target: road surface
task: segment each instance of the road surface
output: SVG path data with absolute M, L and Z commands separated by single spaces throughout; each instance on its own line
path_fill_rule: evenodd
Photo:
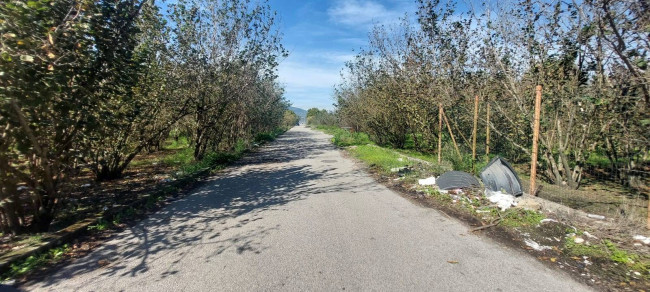
M 564 274 L 548 268 L 522 252 L 503 247 L 489 239 L 470 234 L 467 226 L 434 210 L 415 205 L 375 181 L 357 165 L 329 143 L 329 136 L 303 127 L 295 127 L 276 141 L 231 167 L 224 173 L 211 178 L 192 195 L 174 202 L 142 222 L 122 232 L 90 254 L 61 269 L 41 282 L 31 283 L 22 289 L 33 291 L 295 291 L 373 290 L 378 291 L 581 291 L 589 289 Z

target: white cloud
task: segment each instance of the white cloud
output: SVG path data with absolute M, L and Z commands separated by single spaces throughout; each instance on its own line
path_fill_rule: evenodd
M 374 23 L 382 23 L 388 21 L 397 21 L 403 12 L 390 10 L 380 3 L 368 0 L 341 0 L 336 2 L 335 6 L 328 9 L 328 13 L 330 20 L 336 23 L 352 26 L 361 27 L 362 29 L 366 29 Z
M 312 60 L 312 62 L 317 61 L 323 62 L 334 65 L 338 68 L 342 68 L 344 66 L 345 62 L 349 61 L 353 59 L 355 55 L 351 52 L 348 53 L 346 52 L 322 51 L 312 51 L 305 56 Z
M 294 106 L 306 109 L 312 107 L 324 108 L 329 110 L 333 109 L 332 103 L 333 103 L 332 95 L 334 86 L 341 82 L 340 70 L 343 66 L 343 62 L 353 55 L 331 51 L 312 51 L 307 53 L 293 53 L 288 59 L 281 63 L 278 69 L 279 78 L 279 82 L 285 89 L 285 96 L 291 101 Z
M 327 68 L 315 67 L 305 63 L 283 62 L 279 67 L 278 74 L 279 72 L 279 81 L 284 84 L 289 88 L 295 89 L 308 88 L 330 88 L 338 82 L 339 82 L 340 76 L 336 70 L 328 70 Z

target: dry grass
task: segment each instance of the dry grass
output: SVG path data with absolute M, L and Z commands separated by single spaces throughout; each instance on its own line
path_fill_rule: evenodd
M 584 183 L 579 189 L 575 190 L 553 184 L 546 183 L 538 179 L 537 184 L 542 188 L 538 193 L 539 197 L 576 209 L 592 214 L 601 215 L 614 220 L 620 228 L 620 232 L 637 234 L 646 232 L 648 205 L 648 194 L 624 187 L 614 182 L 595 181 L 587 178 Z M 528 169 L 521 165 L 514 166 L 521 178 L 525 192 L 529 192 L 529 182 Z

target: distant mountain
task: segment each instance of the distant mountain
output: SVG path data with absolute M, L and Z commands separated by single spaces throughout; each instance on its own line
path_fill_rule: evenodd
M 300 124 L 304 124 L 306 123 L 306 119 L 307 111 L 303 109 L 294 107 L 289 107 L 289 109 L 298 115 L 300 119 Z

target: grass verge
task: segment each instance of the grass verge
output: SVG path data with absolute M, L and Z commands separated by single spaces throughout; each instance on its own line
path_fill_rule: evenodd
M 412 162 L 405 159 L 391 150 L 375 146 L 376 145 L 362 145 L 349 149 L 353 156 L 363 161 L 371 167 L 378 168 L 384 173 L 390 173 L 393 168 L 407 167 L 413 164 Z
M 172 166 L 177 170 L 170 176 L 174 179 L 167 180 L 164 184 L 156 186 L 154 190 L 129 206 L 103 212 L 102 217 L 86 228 L 91 235 L 106 235 L 121 229 L 128 223 L 133 224 L 164 205 L 166 200 L 184 190 L 191 189 L 199 178 L 213 173 L 218 170 L 222 169 L 240 158 L 248 151 L 251 144 L 240 141 L 231 152 L 223 153 L 207 153 L 201 161 L 194 161 L 193 150 L 184 137 L 180 137 L 178 140 L 166 141 L 165 151 L 170 152 L 161 158 L 136 161 L 132 166 L 140 166 L 162 163 Z M 49 249 L 45 252 L 34 254 L 24 259 L 12 263 L 7 271 L 0 275 L 0 280 L 4 282 L 13 279 L 23 278 L 37 271 L 60 262 L 65 259 L 71 257 L 66 255 L 74 252 L 74 248 L 66 244 Z M 262 144 L 274 140 L 286 130 L 277 129 L 269 133 L 262 133 L 256 137 L 255 142 Z M 25 240 L 25 245 L 34 245 L 42 242 L 42 235 L 35 235 Z
M 575 277 L 593 286 L 610 290 L 622 290 L 631 288 L 646 291 L 650 288 L 650 256 L 641 249 L 636 249 L 621 239 L 611 239 L 606 232 L 598 234 L 598 238 L 571 225 L 578 222 L 564 221 L 553 214 L 518 208 L 512 208 L 502 211 L 496 207 L 479 191 L 468 191 L 461 193 L 443 193 L 433 187 L 417 185 L 417 178 L 425 178 L 416 166 L 415 173 L 405 174 L 390 172 L 391 168 L 409 165 L 397 152 L 433 163 L 434 168 L 438 166 L 434 157 L 424 154 L 414 155 L 408 150 L 395 150 L 372 145 L 364 145 L 346 148 L 350 154 L 367 164 L 381 182 L 420 202 L 454 216 L 474 226 L 473 231 L 480 231 L 500 242 L 518 248 L 522 248 L 549 265 L 571 272 Z M 595 233 L 588 226 L 582 226 Z
M 56 263 L 64 258 L 65 254 L 69 252 L 72 249 L 66 244 L 55 248 L 53 248 L 46 252 L 29 256 L 25 260 L 15 263 L 11 264 L 10 269 L 1 277 L 3 281 L 20 277 L 29 273 L 37 269 L 45 266 L 51 264 Z
M 332 143 L 340 147 L 344 147 L 358 145 L 363 145 L 372 144 L 372 143 L 369 137 L 366 133 L 354 132 L 335 126 L 318 126 L 315 128 L 333 136 Z

